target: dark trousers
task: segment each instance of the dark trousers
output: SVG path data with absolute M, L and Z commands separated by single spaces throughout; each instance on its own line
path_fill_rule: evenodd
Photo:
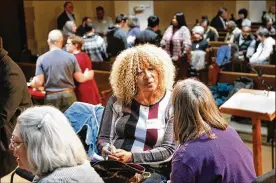
M 45 105 L 50 104 L 54 106 L 60 110 L 60 111 L 64 112 L 76 101 L 76 96 L 74 92 L 69 93 L 65 93 L 61 92 L 60 93 L 48 94 L 46 95 L 45 100 Z

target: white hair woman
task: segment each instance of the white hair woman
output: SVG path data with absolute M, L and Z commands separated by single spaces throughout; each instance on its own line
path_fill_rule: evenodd
M 115 61 L 111 72 L 110 81 L 114 94 L 110 98 L 105 109 L 102 120 L 97 143 L 99 151 L 105 154 L 109 154 L 117 158 L 121 161 L 126 163 L 135 162 L 133 163 L 149 164 L 153 162 L 166 161 L 173 153 L 176 147 L 175 141 L 173 139 L 173 126 L 169 103 L 170 99 L 172 86 L 174 82 L 175 69 L 169 55 L 163 50 L 153 45 L 146 44 L 130 48 L 118 55 Z M 152 180 L 148 182 L 156 182 Z
M 56 108 L 49 106 L 43 106 L 41 107 L 36 107 L 30 108 L 25 111 L 18 117 L 17 124 L 13 132 L 13 135 L 11 139 L 10 148 L 13 151 L 18 163 L 19 167 L 31 172 L 36 176 L 32 182 L 70 182 L 74 181 L 79 182 L 103 182 L 99 176 L 91 166 L 89 161 L 87 161 L 87 156 L 80 140 L 65 116 Z
M 172 99 L 174 122 L 174 136 L 176 140 L 180 145 L 178 149 L 175 152 L 172 161 L 171 183 L 201 182 L 210 183 L 216 182 L 219 183 L 224 182 L 235 183 L 248 182 L 252 182 L 256 176 L 253 163 L 252 153 L 246 145 L 242 141 L 236 131 L 230 127 L 220 114 L 210 90 L 201 82 L 191 79 L 187 79 L 177 83 L 173 91 Z

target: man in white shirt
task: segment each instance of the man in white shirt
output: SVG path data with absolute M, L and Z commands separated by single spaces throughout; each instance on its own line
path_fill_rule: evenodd
M 111 18 L 107 16 L 104 15 L 105 12 L 103 7 L 102 6 L 98 6 L 96 9 L 96 18 L 93 19 L 93 24 L 95 28 L 95 32 L 99 34 L 101 36 L 105 36 L 107 32 L 108 28 L 109 27 L 113 26 L 113 22 Z
M 260 28 L 257 32 L 257 36 L 260 41 L 259 45 L 258 46 L 257 50 L 250 59 L 250 64 L 269 64 L 269 58 L 271 54 L 273 51 L 273 47 L 275 44 L 275 40 L 271 37 L 269 35 L 269 31 L 265 28 Z

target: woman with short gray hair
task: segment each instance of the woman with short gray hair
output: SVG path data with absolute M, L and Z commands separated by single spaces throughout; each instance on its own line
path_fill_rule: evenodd
M 36 175 L 33 182 L 70 182 L 74 181 L 81 182 L 103 182 L 87 160 L 87 156 L 83 146 L 80 140 L 65 116 L 56 108 L 48 106 L 44 106 L 40 107 L 33 107 L 26 110 L 18 117 L 17 124 L 13 132 L 13 135 L 11 139 L 10 148 L 13 152 L 17 160 L 19 167 L 31 172 Z
M 134 46 L 136 37 L 137 37 L 140 32 L 140 26 L 139 19 L 135 16 L 131 15 L 130 17 L 129 15 L 128 24 L 129 30 L 127 34 L 127 37 L 128 47 L 130 47 Z

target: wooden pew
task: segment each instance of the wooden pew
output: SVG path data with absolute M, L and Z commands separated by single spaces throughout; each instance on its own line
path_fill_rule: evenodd
M 95 70 L 110 71 L 111 71 L 112 67 L 113 62 L 112 64 L 112 62 L 107 62 L 103 61 L 105 62 L 92 62 L 92 69 Z
M 94 78 L 97 84 L 101 97 L 101 101 L 103 106 L 105 106 L 109 98 L 112 93 L 112 89 L 109 81 L 110 73 L 109 71 L 94 70 L 95 76 L 94 74 Z
M 209 41 L 209 43 L 208 43 L 210 47 L 219 47 L 225 45 L 227 45 L 227 43 L 222 41 Z
M 224 38 L 227 34 L 227 32 L 220 32 L 222 31 L 218 32 L 219 34 L 219 36 L 224 36 Z
M 218 41 L 224 42 L 223 41 L 225 40 L 225 36 L 220 36 L 218 37 Z
M 267 90 L 267 86 L 270 86 L 274 88 L 275 90 L 276 82 L 276 76 L 274 75 L 263 74 L 261 77 L 257 74 L 255 73 L 249 73 L 235 72 L 221 71 L 217 64 L 216 65 L 215 60 L 212 65 L 209 66 L 208 75 L 208 85 L 214 85 L 218 82 L 225 83 L 233 84 L 236 79 L 242 76 L 245 77 L 247 77 L 253 79 L 254 83 L 254 88 L 256 89 Z
M 263 74 L 270 75 L 276 75 L 276 66 L 274 65 L 252 65 L 252 66 L 255 70 L 259 71 Z M 251 73 L 255 73 L 252 69 L 251 72 Z
M 268 85 L 271 86 L 275 89 L 276 84 L 275 86 L 276 81 L 275 79 L 275 75 L 267 75 L 265 74 L 261 77 L 260 78 L 257 74 L 249 73 L 234 72 L 220 71 L 218 75 L 218 79 L 217 82 L 233 84 L 235 80 L 242 76 L 245 77 L 247 77 L 253 79 L 254 83 L 254 89 L 267 90 L 267 86 L 261 82 L 265 81 L 264 82 Z
M 35 74 L 36 64 L 32 63 L 17 62 L 17 63 L 23 72 L 27 81 L 29 81 L 31 77 L 33 77 Z

